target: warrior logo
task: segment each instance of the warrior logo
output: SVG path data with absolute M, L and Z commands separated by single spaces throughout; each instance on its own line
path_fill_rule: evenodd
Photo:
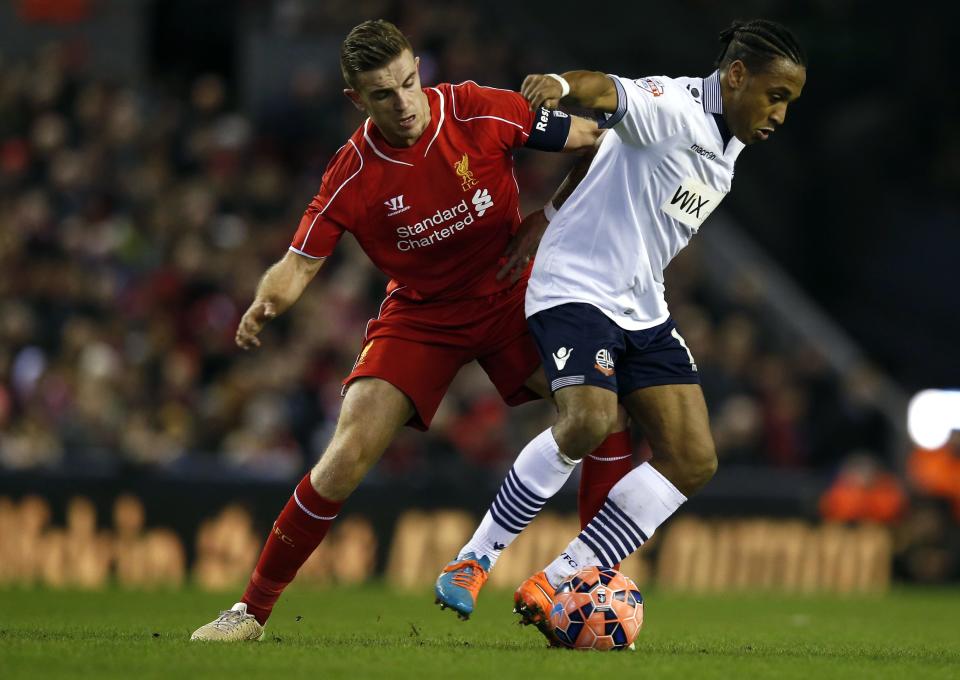
M 383 202 L 388 210 L 388 216 L 393 216 L 409 210 L 411 206 L 404 206 L 404 196 L 402 194 Z
M 460 177 L 462 181 L 462 190 L 466 191 L 476 185 L 478 182 L 474 177 L 473 173 L 469 169 L 469 162 L 468 155 L 465 153 L 459 161 L 454 164 L 454 168 L 458 177 Z

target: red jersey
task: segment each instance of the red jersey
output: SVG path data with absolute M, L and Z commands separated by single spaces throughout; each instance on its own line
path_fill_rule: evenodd
M 513 170 L 512 150 L 525 144 L 536 118 L 522 96 L 514 91 L 483 87 L 469 81 L 457 85 L 443 84 L 426 89 L 432 120 L 413 147 L 392 148 L 368 118 L 331 160 L 318 192 L 304 213 L 290 250 L 314 258 L 329 256 L 344 230 L 351 232 L 375 265 L 392 279 L 387 290 L 396 296 L 420 301 L 477 298 L 509 288 L 509 280 L 494 279 L 508 242 L 519 224 L 519 190 Z

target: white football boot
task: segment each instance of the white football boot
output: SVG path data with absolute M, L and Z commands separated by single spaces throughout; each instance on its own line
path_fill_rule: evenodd
M 190 640 L 235 642 L 242 641 L 258 641 L 264 636 L 264 627 L 260 625 L 254 616 L 247 613 L 247 605 L 241 602 L 236 604 L 229 610 L 221 612 L 218 618 L 194 631 Z

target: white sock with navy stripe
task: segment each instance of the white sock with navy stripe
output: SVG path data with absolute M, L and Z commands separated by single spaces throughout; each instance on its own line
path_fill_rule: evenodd
M 611 489 L 605 502 L 596 516 L 568 546 L 545 570 L 548 581 L 556 587 L 567 577 L 587 566 L 609 566 L 621 562 L 636 550 L 653 535 L 655 529 L 674 513 L 687 498 L 667 479 L 648 463 L 644 463 L 627 474 Z
M 536 516 L 547 500 L 561 488 L 576 466 L 577 461 L 572 461 L 560 452 L 551 430 L 547 429 L 528 443 L 522 450 L 501 486 L 492 504 L 472 538 L 461 550 L 459 556 L 472 552 L 479 557 L 488 556 L 491 569 L 501 553 Z

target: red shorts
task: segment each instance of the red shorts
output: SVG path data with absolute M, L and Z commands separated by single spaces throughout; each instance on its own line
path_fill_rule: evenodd
M 344 392 L 352 381 L 361 377 L 376 377 L 391 383 L 412 400 L 417 413 L 407 425 L 423 431 L 428 428 L 449 386 L 461 367 L 476 359 L 507 404 L 514 406 L 540 397 L 523 385 L 541 363 L 538 352 L 528 332 L 524 309 L 526 281 L 521 280 L 507 290 L 492 296 L 471 300 L 436 302 L 413 302 L 388 296 L 382 305 L 379 316 L 369 322 L 360 354 L 350 375 L 343 381 Z

